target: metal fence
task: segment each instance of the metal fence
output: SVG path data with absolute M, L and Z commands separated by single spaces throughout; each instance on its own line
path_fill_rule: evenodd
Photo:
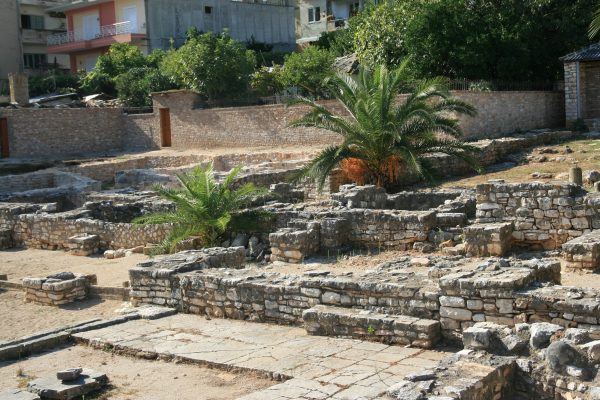
M 449 86 L 451 90 L 476 91 L 548 91 L 561 90 L 561 82 L 549 81 L 514 81 L 492 80 L 453 79 L 449 81 Z

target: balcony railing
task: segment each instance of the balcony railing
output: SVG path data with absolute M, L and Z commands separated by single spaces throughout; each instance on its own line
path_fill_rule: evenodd
M 113 24 L 100 27 L 99 32 L 91 35 L 80 31 L 70 31 L 58 34 L 48 36 L 47 43 L 50 46 L 55 46 L 64 44 L 96 39 L 101 38 L 114 36 L 123 34 L 134 33 L 133 27 L 130 21 Z

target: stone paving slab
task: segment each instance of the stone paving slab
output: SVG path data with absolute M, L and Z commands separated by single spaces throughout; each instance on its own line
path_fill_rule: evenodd
M 76 340 L 100 347 L 112 346 L 115 350 L 147 357 L 159 356 L 176 358 L 219 367 L 256 371 L 284 381 L 269 388 L 243 397 L 244 400 L 261 399 L 354 399 L 358 398 L 371 399 L 378 398 L 391 386 L 401 381 L 405 375 L 435 366 L 438 361 L 446 357 L 449 353 L 387 345 L 350 339 L 310 336 L 301 328 L 221 319 L 208 320 L 195 315 L 179 314 L 155 320 L 134 320 L 122 324 L 73 335 Z

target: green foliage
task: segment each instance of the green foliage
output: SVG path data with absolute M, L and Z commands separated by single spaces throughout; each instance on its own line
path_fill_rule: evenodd
M 127 43 L 116 43 L 110 46 L 108 52 L 99 56 L 94 70 L 82 75 L 79 82 L 81 90 L 84 94 L 88 94 L 103 93 L 115 96 L 118 95 L 116 84 L 117 79 L 120 75 L 125 74 L 134 69 L 148 66 L 146 58 L 138 47 Z M 156 58 L 160 53 L 157 53 L 152 57 Z
M 268 96 L 276 94 L 280 92 L 284 89 L 281 80 L 282 66 L 276 65 L 270 68 L 266 67 L 262 67 L 253 74 L 250 84 L 255 93 L 259 96 Z
M 111 45 L 108 52 L 98 57 L 95 68 L 96 72 L 105 74 L 114 79 L 119 75 L 125 73 L 134 68 L 146 67 L 146 60 L 141 50 L 136 46 L 126 43 L 116 43 Z
M 342 140 L 341 144 L 329 146 L 317 155 L 302 171 L 299 177 L 313 178 L 321 189 L 328 175 L 336 168 L 345 164 L 360 170 L 365 183 L 371 183 L 392 188 L 403 173 L 412 172 L 432 181 L 432 171 L 422 156 L 434 153 L 443 153 L 460 157 L 478 170 L 477 165 L 471 154 L 477 149 L 459 140 L 462 134 L 457 118 L 450 116 L 455 114 L 476 115 L 474 107 L 452 97 L 443 80 L 439 78 L 421 81 L 408 96 L 405 101 L 398 103 L 397 98 L 399 88 L 406 84 L 406 61 L 399 68 L 390 71 L 384 66 L 379 66 L 372 70 L 361 67 L 357 80 L 345 74 L 338 74 L 329 80 L 328 90 L 344 107 L 350 114 L 350 119 L 335 115 L 319 104 L 307 99 L 299 99 L 299 103 L 311 106 L 311 111 L 301 118 L 291 123 L 291 127 L 303 126 L 324 129 L 340 134 Z
M 198 237 L 203 246 L 213 246 L 218 244 L 219 240 L 230 224 L 237 227 L 251 225 L 247 219 L 250 214 L 241 214 L 240 220 L 236 222 L 236 213 L 258 195 L 263 194 L 264 190 L 260 189 L 249 183 L 234 189 L 234 181 L 242 167 L 234 168 L 220 184 L 215 181 L 212 163 L 205 168 L 198 167 L 192 171 L 177 176 L 183 188 L 179 189 L 173 189 L 162 187 L 157 188 L 160 196 L 174 203 L 176 207 L 176 211 L 157 213 L 140 217 L 133 221 L 137 224 L 172 224 L 172 229 L 160 246 L 160 251 L 164 253 L 171 253 L 175 251 L 178 243 L 190 237 Z M 261 218 L 261 214 L 254 214 L 256 218 Z
M 159 70 L 155 68 L 145 67 L 134 68 L 118 76 L 115 80 L 115 84 L 119 99 L 126 105 L 134 107 L 151 106 L 152 104 L 150 93 L 160 91 L 168 90 L 174 87 L 168 78 L 161 74 Z
M 329 32 L 323 32 L 319 38 L 315 45 L 321 49 L 328 50 L 337 57 L 339 57 L 350 54 L 354 52 L 354 35 L 355 31 L 352 24 L 347 28 Z M 352 21 L 359 16 L 356 16 L 348 21 Z
M 285 58 L 285 63 L 281 76 L 282 84 L 286 87 L 296 86 L 302 89 L 306 92 L 312 95 L 318 95 L 323 93 L 325 89 L 324 83 L 324 79 L 333 75 L 334 71 L 333 64 L 335 58 L 333 54 L 326 50 L 321 49 L 315 46 L 309 46 L 301 52 L 291 54 Z
M 218 99 L 237 96 L 246 92 L 248 87 L 250 76 L 254 70 L 256 61 L 254 52 L 246 49 L 244 45 L 232 39 L 227 31 L 217 36 L 211 33 L 190 36 L 187 42 L 177 50 L 170 50 L 164 58 L 161 65 L 161 70 L 179 87 L 188 88 L 209 99 Z
M 588 34 L 590 39 L 594 39 L 598 34 L 600 31 L 600 6 L 594 13 L 594 15 L 589 27 Z
M 364 11 L 351 20 L 351 26 L 355 26 L 354 41 L 354 47 L 360 62 L 368 66 L 373 66 L 381 64 L 391 67 L 398 66 L 407 54 L 406 41 L 406 35 L 409 25 L 418 13 L 422 0 L 392 0 L 383 2 L 379 5 L 367 7 Z
M 84 95 L 100 93 L 103 93 L 111 95 L 115 95 L 116 91 L 114 81 L 112 77 L 105 73 L 100 72 L 94 70 L 87 73 L 81 73 L 79 77 L 79 84 L 80 90 Z
M 76 91 L 78 86 L 78 76 L 69 73 L 57 71 L 49 71 L 51 72 L 35 75 L 31 75 L 28 79 L 30 96 L 34 97 L 37 96 L 53 93 L 67 93 Z
M 411 57 L 414 70 L 419 76 L 435 76 L 439 75 L 477 79 L 516 80 L 552 80 L 562 78 L 562 65 L 559 57 L 587 44 L 586 33 L 590 19 L 597 5 L 597 0 L 480 0 L 472 1 L 437 0 L 424 3 L 402 37 L 405 41 L 406 51 Z

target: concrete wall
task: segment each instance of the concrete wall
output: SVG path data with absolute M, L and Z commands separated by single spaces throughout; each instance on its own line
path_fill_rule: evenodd
M 8 74 L 18 72 L 22 70 L 22 53 L 20 35 L 19 8 L 17 0 L 0 0 L 0 79 L 7 79 Z
M 294 8 L 290 6 L 281 6 L 268 4 L 252 3 L 224 0 L 209 0 L 202 2 L 195 0 L 147 0 L 148 35 L 150 50 L 161 48 L 167 49 L 170 45 L 169 41 L 173 38 L 177 46 L 183 43 L 187 29 L 194 26 L 201 31 L 220 33 L 226 28 L 230 30 L 231 35 L 234 39 L 245 42 L 250 40 L 252 36 L 258 41 L 274 44 L 278 50 L 293 50 L 295 45 L 294 24 Z M 211 12 L 207 13 L 205 7 L 212 7 Z

